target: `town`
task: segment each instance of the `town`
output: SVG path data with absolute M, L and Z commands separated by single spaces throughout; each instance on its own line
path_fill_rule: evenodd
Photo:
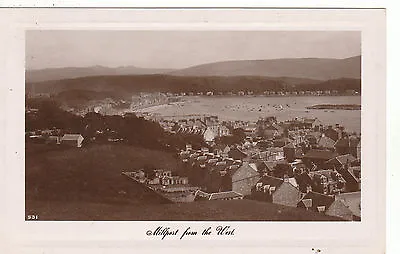
M 195 116 L 177 119 L 165 119 L 161 117 L 140 116 L 131 113 L 120 116 L 119 121 L 141 121 L 142 125 L 154 126 L 154 133 L 163 133 L 167 138 L 157 140 L 163 148 L 174 152 L 180 168 L 120 168 L 121 176 L 142 185 L 150 191 L 175 203 L 202 202 L 217 200 L 250 199 L 303 209 L 351 221 L 361 221 L 361 135 L 347 131 L 340 124 L 324 126 L 317 118 L 299 118 L 278 122 L 274 116 L 260 118 L 257 122 L 245 121 L 220 121 L 218 117 L 213 115 Z M 80 148 L 91 143 L 101 142 L 118 143 L 130 143 L 139 138 L 140 134 L 131 136 L 132 129 L 126 131 L 122 129 L 121 124 L 107 124 L 108 118 L 93 110 L 85 115 L 83 124 L 81 117 L 77 121 L 83 126 L 79 128 L 31 128 L 26 131 L 26 142 L 32 142 Z M 25 111 L 29 122 L 41 113 L 39 108 L 28 106 Z

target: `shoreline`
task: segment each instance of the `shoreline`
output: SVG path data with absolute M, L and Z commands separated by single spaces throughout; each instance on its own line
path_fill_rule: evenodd
M 361 105 L 357 104 L 319 104 L 315 105 L 306 107 L 307 109 L 322 110 L 361 110 Z
M 360 110 L 320 109 L 306 109 L 311 105 L 322 105 L 326 104 L 335 105 L 359 105 L 361 101 L 361 96 L 296 96 L 292 97 L 284 96 L 213 96 L 190 96 L 186 97 L 182 97 L 180 102 L 165 103 L 161 105 L 155 105 L 140 109 L 135 111 L 136 113 L 156 117 L 162 119 L 178 119 L 193 118 L 214 115 L 218 116 L 221 121 L 246 121 L 255 122 L 261 117 L 275 116 L 279 121 L 283 121 L 298 117 L 317 117 L 320 121 L 330 125 L 340 123 L 350 130 L 359 133 L 361 130 L 360 125 L 361 119 Z
M 361 94 L 355 95 L 214 95 L 210 96 L 204 95 L 182 96 L 178 96 L 181 100 L 176 102 L 156 103 L 157 104 L 139 106 L 131 111 L 134 112 L 141 112 L 147 109 L 156 109 L 160 108 L 161 109 L 168 106 L 175 106 L 180 103 L 196 102 L 196 98 L 199 99 L 210 98 L 208 99 L 217 98 L 264 98 L 262 97 L 269 98 L 277 98 L 300 97 L 338 97 L 342 96 L 357 97 L 361 97 Z M 318 109 L 316 108 L 309 108 L 312 107 L 326 104 L 319 104 L 315 105 L 305 108 L 308 109 Z M 330 105 L 329 103 L 325 105 Z M 336 105 L 341 105 L 340 103 Z M 356 105 L 355 103 L 351 105 Z M 330 107 L 326 109 L 331 109 Z

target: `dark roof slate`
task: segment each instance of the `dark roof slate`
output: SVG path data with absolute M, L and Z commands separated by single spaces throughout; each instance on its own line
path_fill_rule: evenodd
M 311 207 L 315 208 L 319 206 L 325 206 L 327 210 L 328 208 L 334 201 L 335 200 L 334 197 L 311 191 L 312 192 L 309 192 L 304 196 L 302 200 L 307 199 L 311 199 L 312 201 L 312 205 Z
M 334 152 L 327 150 L 323 150 L 311 149 L 302 157 L 305 158 L 310 158 L 310 159 L 314 158 L 319 159 L 323 159 L 328 160 L 333 158 L 339 155 L 335 152 Z

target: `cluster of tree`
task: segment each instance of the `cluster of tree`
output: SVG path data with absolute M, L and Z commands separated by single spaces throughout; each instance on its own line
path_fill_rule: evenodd
M 87 114 L 83 117 L 83 121 L 85 124 L 85 128 L 83 131 L 84 136 L 89 137 L 95 137 L 98 142 L 107 141 L 109 139 L 120 140 L 126 143 L 154 149 L 158 149 L 164 147 L 163 140 L 165 136 L 164 130 L 160 126 L 158 123 L 137 117 L 133 114 L 123 116 L 117 115 L 107 116 L 92 112 Z
M 198 134 L 178 133 L 176 134 L 170 134 L 166 135 L 164 139 L 164 143 L 167 144 L 168 148 L 175 151 L 176 152 L 180 150 L 185 148 L 186 144 L 191 144 L 193 149 L 198 150 L 203 147 L 208 147 L 208 146 L 205 142 L 202 136 Z
M 60 104 L 56 101 L 52 99 L 44 98 L 26 98 L 26 106 L 29 108 L 34 108 L 39 110 L 35 113 L 26 114 L 26 118 L 25 127 L 27 131 L 31 131 L 47 129 L 61 129 L 70 132 L 78 132 L 82 130 L 84 126 L 83 118 L 65 111 L 60 108 Z
M 26 130 L 31 131 L 49 129 L 59 129 L 63 133 L 81 133 L 85 138 L 85 142 L 108 142 L 109 139 L 116 140 L 129 144 L 154 149 L 168 150 L 175 151 L 184 148 L 187 142 L 192 143 L 196 150 L 206 145 L 200 135 L 188 134 L 170 134 L 165 132 L 157 122 L 147 120 L 132 113 L 123 116 L 115 115 L 103 115 L 93 112 L 88 113 L 83 117 L 75 115 L 61 109 L 59 104 L 55 100 L 49 99 L 27 99 L 26 103 L 29 108 L 35 108 L 39 110 L 34 113 L 26 113 Z
M 300 84 L 296 86 L 288 86 L 287 85 L 286 90 L 291 91 L 303 91 L 307 90 L 310 91 L 314 91 L 323 90 L 321 91 L 330 90 L 335 90 L 339 92 L 340 93 L 344 93 L 348 90 L 353 90 L 359 92 L 361 92 L 361 79 L 342 78 L 340 79 L 334 79 L 312 84 Z

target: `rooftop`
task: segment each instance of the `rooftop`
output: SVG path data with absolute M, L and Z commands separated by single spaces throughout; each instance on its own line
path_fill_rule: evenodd
M 64 134 L 64 137 L 63 135 L 62 140 L 77 140 L 81 138 L 83 138 L 81 134 Z
M 334 164 L 338 164 L 345 165 L 347 163 L 351 163 L 357 160 L 355 157 L 350 154 L 345 154 L 347 155 L 340 155 L 334 158 L 329 160 L 327 163 Z
M 361 193 L 359 190 L 358 192 L 344 193 L 337 195 L 337 199 L 338 198 L 344 201 L 344 204 L 348 206 L 348 207 L 352 212 L 355 215 L 359 217 L 361 217 Z
M 214 200 L 230 198 L 243 198 L 243 195 L 234 191 L 228 191 L 226 192 L 211 193 L 209 199 L 210 200 Z
M 334 140 L 328 137 L 323 135 L 323 137 L 322 135 L 318 142 L 318 146 L 329 148 L 334 148 L 335 142 Z
M 303 157 L 304 158 L 312 158 L 323 159 L 328 160 L 333 158 L 337 156 L 338 156 L 338 154 L 334 152 L 327 150 L 322 150 L 312 149 L 306 153 Z
M 272 187 L 278 187 L 284 182 L 283 179 L 270 176 L 264 176 L 256 183 L 262 183 L 264 185 L 270 185 Z
M 359 137 L 352 136 L 348 138 L 343 138 L 336 141 L 335 146 L 336 147 L 356 147 L 360 145 L 361 141 Z
M 304 196 L 302 200 L 306 200 L 308 199 L 312 200 L 312 204 L 310 207 L 325 206 L 327 209 L 334 201 L 334 197 L 311 191 Z

